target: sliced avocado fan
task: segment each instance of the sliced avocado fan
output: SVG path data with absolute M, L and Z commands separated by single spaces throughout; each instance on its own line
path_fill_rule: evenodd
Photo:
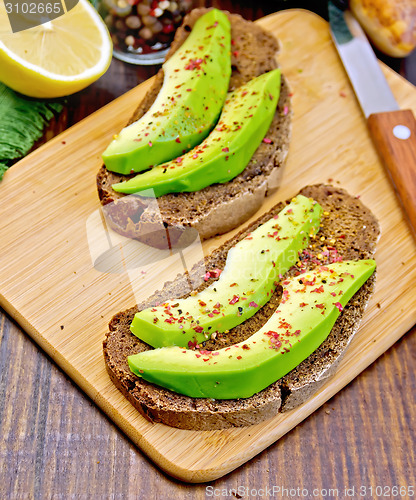
M 280 93 L 281 74 L 278 68 L 255 78 L 228 95 L 219 120 L 214 129 L 203 142 L 187 153 L 171 161 L 157 166 L 126 181 L 113 184 L 112 188 L 116 191 L 127 194 L 138 193 L 144 190 L 153 189 L 156 197 L 169 193 L 198 191 L 214 183 L 225 183 L 234 178 L 245 169 L 251 158 L 265 136 L 273 119 Z M 149 192 L 140 193 L 144 196 L 150 196 Z
M 264 326 L 248 339 L 232 346 L 214 351 L 192 350 L 172 346 L 147 351 L 128 357 L 128 362 L 132 372 L 148 381 L 184 395 L 196 398 L 234 399 L 239 398 L 247 398 L 264 389 L 285 375 L 310 355 L 327 337 L 340 313 L 350 299 L 373 273 L 376 266 L 374 259 L 373 260 L 347 261 L 323 266 L 289 280 L 283 281 L 283 297 L 277 309 Z

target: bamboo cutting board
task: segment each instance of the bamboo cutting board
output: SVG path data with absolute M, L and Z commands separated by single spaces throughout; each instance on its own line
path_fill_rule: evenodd
M 288 10 L 263 18 L 259 24 L 276 34 L 282 42 L 280 64 L 292 87 L 294 108 L 293 135 L 288 163 L 280 190 L 265 201 L 261 211 L 266 211 L 278 201 L 290 197 L 306 184 L 329 181 L 359 196 L 380 220 L 382 233 L 377 252 L 378 272 L 376 292 L 366 312 L 360 329 L 334 377 L 312 398 L 299 408 L 252 427 L 208 432 L 186 431 L 147 422 L 124 398 L 108 379 L 102 356 L 102 342 L 109 321 L 113 314 L 132 305 L 181 270 L 179 256 L 159 255 L 164 264 L 147 258 L 138 272 L 92 265 L 100 236 L 93 232 L 99 225 L 99 205 L 95 184 L 95 175 L 101 164 L 100 155 L 113 135 L 124 126 L 134 107 L 149 86 L 149 81 L 134 89 L 49 142 L 11 168 L 0 185 L 2 216 L 0 223 L 0 304 L 145 453 L 169 474 L 189 482 L 201 482 L 218 478 L 247 461 L 290 430 L 343 387 L 387 349 L 416 322 L 416 246 L 391 187 L 370 140 L 364 120 L 330 38 L 327 23 L 314 14 L 300 10 Z M 391 70 L 382 67 L 401 107 L 416 110 L 416 90 Z M 204 251 L 209 252 L 232 234 L 204 242 Z

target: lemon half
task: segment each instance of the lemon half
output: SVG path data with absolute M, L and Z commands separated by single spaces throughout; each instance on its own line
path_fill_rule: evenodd
M 0 80 L 12 89 L 29 96 L 41 98 L 58 97 L 71 94 L 84 88 L 99 78 L 107 69 L 111 61 L 112 53 L 112 43 L 107 28 L 98 14 L 87 0 L 82 0 L 71 10 L 60 17 L 39 26 L 12 34 L 4 3 L 0 0 Z

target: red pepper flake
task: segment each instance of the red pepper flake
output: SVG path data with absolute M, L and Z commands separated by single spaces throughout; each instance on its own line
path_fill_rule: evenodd
M 240 360 L 242 359 L 242 356 L 237 356 L 237 359 Z
M 286 289 L 287 290 L 283 290 L 281 302 L 283 305 L 288 299 L 289 295 L 289 291 Z
M 188 347 L 191 349 L 195 348 L 198 345 L 196 339 L 193 341 L 189 341 L 188 343 Z
M 150 146 L 148 147 L 152 147 L 153 146 L 152 142 L 149 141 L 148 145 Z
M 229 286 L 232 287 L 237 286 L 237 283 L 233 283 Z
M 180 143 L 181 143 L 180 137 L 178 136 L 175 140 L 175 142 Z
M 193 70 L 195 69 L 200 70 L 201 68 L 201 63 L 205 62 L 204 61 L 203 59 L 199 58 L 197 59 L 190 59 L 189 63 L 185 66 L 185 69 L 188 70 Z
M 239 52 L 238 51 L 234 51 L 233 54 L 236 58 L 237 57 L 239 56 Z
M 315 307 L 320 309 L 324 309 L 325 307 L 326 306 L 322 303 L 320 304 L 316 304 L 316 305 Z
M 311 289 L 311 294 L 312 292 L 319 293 L 324 293 L 324 288 L 322 284 L 321 286 L 312 290 Z
M 196 326 L 192 328 L 194 329 L 193 330 L 197 332 L 198 333 L 202 333 L 203 331 L 203 327 L 201 326 Z
M 232 39 L 231 41 L 231 45 L 235 45 L 235 41 Z
M 346 98 L 345 97 L 347 96 L 345 92 L 344 91 L 340 91 L 339 93 L 340 97 Z
M 170 324 L 174 323 L 174 319 L 171 317 L 166 319 L 165 318 L 165 322 Z
M 214 269 L 216 270 L 206 272 L 205 277 L 204 275 L 204 280 L 207 281 L 211 278 L 218 278 L 222 272 L 222 270 L 217 268 L 218 269 Z
M 227 147 L 226 147 L 222 149 L 222 152 L 227 152 L 225 153 L 229 152 L 229 148 Z
M 296 330 L 294 333 L 295 336 L 299 336 L 301 332 L 301 330 Z
M 204 301 L 200 300 L 198 302 L 201 307 L 207 306 L 206 305 L 206 303 Z
M 271 144 L 272 142 L 273 141 L 269 138 L 264 138 L 263 141 L 264 143 Z
M 299 304 L 300 307 L 304 307 L 308 305 L 307 303 L 303 302 Z
M 189 88 L 190 89 L 186 89 L 186 91 L 191 92 L 193 90 Z
M 258 307 L 258 304 L 256 302 L 253 301 L 249 303 L 250 308 L 251 307 L 256 307 L 254 308 Z
M 192 155 L 193 160 L 194 159 L 197 159 L 198 158 L 198 154 L 196 153 Z
M 337 294 L 335 292 L 331 292 L 330 295 L 332 295 L 334 298 Z
M 209 26 L 205 29 L 208 29 L 206 30 L 211 29 L 215 27 L 218 26 L 218 20 L 217 22 L 216 20 L 214 24 Z
M 212 318 L 213 316 L 214 318 L 214 314 L 212 313 L 208 313 L 208 317 Z
M 198 353 L 195 354 L 197 358 L 200 358 L 201 356 L 201 354 L 196 354 Z
M 339 302 L 334 303 L 332 304 L 335 305 L 340 312 L 342 312 L 343 308 L 342 304 Z
M 240 299 L 238 295 L 234 295 L 232 299 L 230 299 L 229 304 L 232 305 L 236 304 Z
M 176 160 L 176 163 L 180 164 L 181 162 L 182 164 L 183 158 L 182 157 L 178 157 Z

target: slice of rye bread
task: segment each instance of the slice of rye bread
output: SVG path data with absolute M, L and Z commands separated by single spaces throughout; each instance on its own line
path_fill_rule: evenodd
M 187 244 L 188 238 L 184 236 L 188 228 L 196 228 L 202 241 L 214 235 L 225 233 L 245 221 L 259 209 L 265 196 L 279 186 L 289 146 L 291 131 L 291 105 L 290 92 L 286 80 L 282 78 L 280 97 L 274 118 L 266 136 L 271 142 L 262 142 L 244 171 L 231 181 L 223 184 L 215 184 L 195 192 L 168 194 L 158 198 L 159 213 L 146 205 L 146 199 L 114 192 L 112 184 L 133 177 L 112 173 L 102 166 L 97 176 L 98 192 L 102 205 L 107 205 L 106 215 L 108 223 L 113 229 L 127 237 L 135 238 L 155 247 L 178 246 Z M 227 13 L 231 23 L 232 49 L 232 72 L 229 89 L 232 90 L 254 78 L 277 67 L 275 56 L 279 47 L 276 38 L 252 22 L 244 20 L 241 16 Z M 177 32 L 167 58 L 171 56 L 186 39 L 197 19 L 209 9 L 198 8 L 185 17 L 183 25 Z M 129 124 L 140 118 L 152 105 L 162 86 L 164 76 L 162 68 L 157 74 L 153 85 L 133 115 Z
M 280 411 L 285 411 L 300 405 L 316 392 L 333 373 L 355 333 L 374 287 L 375 275 L 371 277 L 349 302 L 340 315 L 329 336 L 315 352 L 288 374 L 262 391 L 247 399 L 219 400 L 196 398 L 181 395 L 147 382 L 133 374 L 128 368 L 127 356 L 152 348 L 132 334 L 129 328 L 135 312 L 170 299 L 189 296 L 188 282 L 185 275 L 179 275 L 174 281 L 166 283 L 162 289 L 137 306 L 114 316 L 109 325 L 109 330 L 104 341 L 104 356 L 107 369 L 112 381 L 129 401 L 147 418 L 154 422 L 161 422 L 174 427 L 196 430 L 208 430 L 252 425 L 274 416 Z M 379 232 L 378 222 L 361 201 L 339 188 L 323 185 L 316 185 L 303 188 L 300 193 L 321 203 L 324 213 L 320 231 L 300 258 L 304 266 L 311 268 L 319 264 L 332 262 L 338 257 L 355 260 L 371 258 L 374 254 Z M 204 343 L 204 349 L 211 350 L 221 348 L 247 339 L 265 323 L 279 304 L 282 289 L 279 285 L 271 300 L 252 317 L 230 331 Z M 228 251 L 234 244 L 278 212 L 286 205 L 283 201 L 205 258 L 206 270 L 223 269 Z M 285 276 L 289 276 L 300 272 L 296 265 Z M 198 292 L 211 284 L 210 280 L 197 287 Z

